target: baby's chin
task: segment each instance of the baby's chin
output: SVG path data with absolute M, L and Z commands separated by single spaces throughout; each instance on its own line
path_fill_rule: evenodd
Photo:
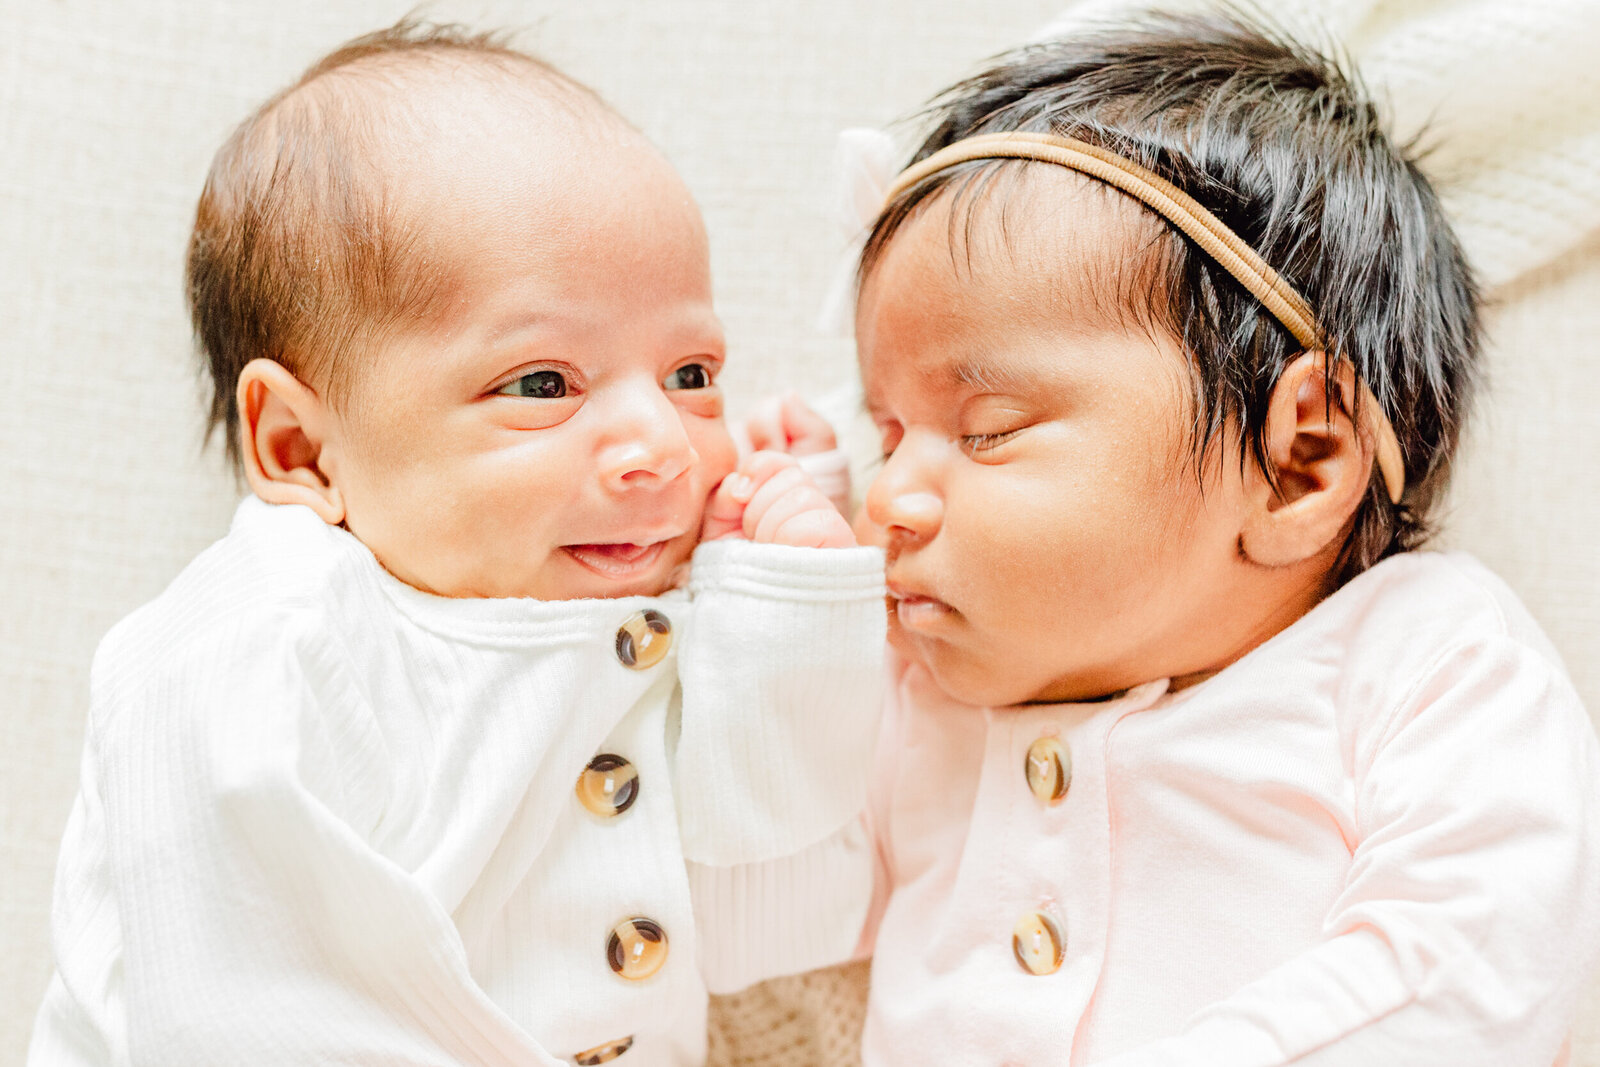
M 977 655 L 970 656 L 935 639 L 913 637 L 897 626 L 891 618 L 889 629 L 890 644 L 906 661 L 920 665 L 938 690 L 957 703 L 977 708 L 1002 708 L 1030 704 L 1048 704 L 1098 701 L 1117 694 L 1100 688 L 1095 680 L 1068 676 L 1048 679 L 1019 677 L 1016 672 L 997 668 L 993 661 Z
M 1003 686 L 980 665 L 965 661 L 955 650 L 930 638 L 914 637 L 901 628 L 892 608 L 889 613 L 888 630 L 889 643 L 896 653 L 909 663 L 918 665 L 941 693 L 958 703 L 974 707 L 993 707 L 1006 706 Z

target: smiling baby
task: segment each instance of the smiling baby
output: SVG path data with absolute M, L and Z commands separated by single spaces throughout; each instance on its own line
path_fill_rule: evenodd
M 345 45 L 248 118 L 217 156 L 200 202 L 189 254 L 190 307 L 216 392 L 211 415 L 252 488 L 228 534 L 105 639 L 95 661 L 81 788 L 65 837 L 52 917 L 57 966 L 30 1052 L 32 1064 L 574 1063 L 692 1064 L 704 1059 L 706 993 L 847 957 L 871 895 L 855 819 L 863 804 L 881 680 L 882 553 L 864 546 L 792 458 L 758 451 L 737 468 L 717 383 L 725 348 L 711 299 L 706 234 L 688 189 L 658 151 L 585 87 L 493 39 L 407 22 Z

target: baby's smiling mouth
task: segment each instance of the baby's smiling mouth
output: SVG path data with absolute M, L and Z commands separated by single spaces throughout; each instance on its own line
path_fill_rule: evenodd
M 619 580 L 633 578 L 653 567 L 667 546 L 668 539 L 645 544 L 627 543 L 595 543 L 563 546 L 564 550 L 580 564 L 602 576 Z

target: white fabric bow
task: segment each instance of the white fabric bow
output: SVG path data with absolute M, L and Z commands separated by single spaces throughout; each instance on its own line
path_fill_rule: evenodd
M 898 169 L 896 163 L 898 152 L 892 137 L 883 130 L 871 128 L 850 128 L 839 132 L 833 162 L 833 214 L 847 245 L 828 288 L 818 320 L 818 328 L 828 335 L 849 335 L 853 327 L 857 261 L 866 238 L 883 204 L 886 193 Z

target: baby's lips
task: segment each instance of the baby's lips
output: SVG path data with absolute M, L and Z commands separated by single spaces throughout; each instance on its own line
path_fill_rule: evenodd
M 567 545 L 564 550 L 573 558 L 593 572 L 612 579 L 625 580 L 647 573 L 660 556 L 665 546 L 666 542 L 656 542 L 646 545 L 628 543 Z
M 596 543 L 566 546 L 571 550 L 584 552 L 585 554 L 607 558 L 619 563 L 628 563 L 636 561 L 654 548 L 659 542 L 647 544 L 625 543 Z
M 951 610 L 951 605 L 920 586 L 902 579 L 891 579 L 886 581 L 886 593 L 889 598 L 897 602 L 928 603 L 935 605 L 944 610 Z

